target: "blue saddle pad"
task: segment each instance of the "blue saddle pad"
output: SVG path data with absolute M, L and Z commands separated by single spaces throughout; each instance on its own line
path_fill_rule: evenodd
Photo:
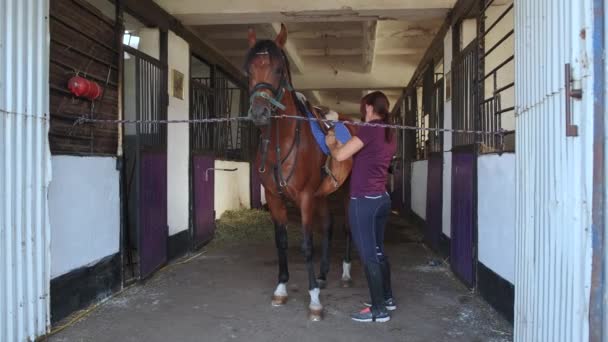
M 313 135 L 317 143 L 322 151 L 325 155 L 329 155 L 330 153 L 329 149 L 325 141 L 325 135 L 320 126 L 320 123 L 317 121 L 309 121 Z M 340 143 L 345 144 L 351 137 L 350 131 L 347 128 L 345 124 L 341 122 L 336 122 L 338 123 L 334 123 L 334 130 L 336 138 Z M 309 118 L 314 118 L 313 114 L 307 110 L 306 113 Z

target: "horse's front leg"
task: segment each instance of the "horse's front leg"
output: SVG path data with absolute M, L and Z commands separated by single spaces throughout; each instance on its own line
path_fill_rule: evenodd
M 300 202 L 300 206 L 302 221 L 302 228 L 303 236 L 302 249 L 305 259 L 309 282 L 309 292 L 310 296 L 309 313 L 310 320 L 317 321 L 321 320 L 323 308 L 319 299 L 320 293 L 319 285 L 315 276 L 313 256 L 313 235 L 312 230 L 313 226 L 314 208 L 313 202 L 314 198 L 311 194 L 301 194 Z
M 327 198 L 317 199 L 318 210 L 321 221 L 322 231 L 323 231 L 322 248 L 322 253 L 319 278 L 317 279 L 320 289 L 325 289 L 327 282 L 327 276 L 330 266 L 330 257 L 331 243 L 333 232 L 333 218 L 330 212 Z
M 287 285 L 289 278 L 287 255 L 288 242 L 287 229 L 287 222 L 288 222 L 286 206 L 280 198 L 274 196 L 270 192 L 266 191 L 266 197 L 271 213 L 275 230 L 275 240 L 278 256 L 279 273 L 278 278 L 278 283 L 272 297 L 272 306 L 280 306 L 285 304 L 288 298 Z

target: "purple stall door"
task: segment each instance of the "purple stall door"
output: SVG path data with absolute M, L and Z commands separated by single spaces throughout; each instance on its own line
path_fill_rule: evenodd
M 431 153 L 428 158 L 428 170 L 427 193 L 426 219 L 425 240 L 428 245 L 435 250 L 439 250 L 439 240 L 442 229 L 442 200 L 443 184 L 442 180 L 443 162 L 441 153 Z
M 474 253 L 475 215 L 474 205 L 475 201 L 475 191 L 474 177 L 476 165 L 476 158 L 473 152 L 454 151 L 453 153 L 452 178 L 452 199 L 451 222 L 451 262 L 452 268 L 456 275 L 468 286 L 473 287 L 475 284 L 475 257 Z
M 214 168 L 214 157 L 206 155 L 194 155 L 193 157 L 194 213 L 194 223 L 193 240 L 196 249 L 210 240 L 213 236 L 215 228 L 214 187 L 214 171 L 210 169 Z
M 259 176 L 259 172 L 257 168 L 254 163 L 251 163 L 251 177 L 250 175 L 251 183 L 251 207 L 254 209 L 258 209 L 262 208 L 261 197 L 261 180 Z
M 167 261 L 167 240 L 168 236 L 167 213 L 167 157 L 165 152 L 142 152 L 140 166 L 139 235 L 140 275 L 142 279 L 147 277 L 161 266 Z

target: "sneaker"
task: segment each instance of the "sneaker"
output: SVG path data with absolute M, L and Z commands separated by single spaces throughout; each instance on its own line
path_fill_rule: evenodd
M 385 322 L 389 321 L 391 317 L 390 316 L 388 312 L 382 312 L 378 315 L 374 316 L 370 308 L 368 307 L 359 312 L 351 315 L 352 320 L 359 322 Z
M 391 298 L 386 300 L 385 301 L 385 306 L 387 310 L 392 311 L 396 310 L 397 307 L 395 302 L 393 298 Z M 372 306 L 371 302 L 364 302 L 363 304 L 367 307 L 371 307 Z

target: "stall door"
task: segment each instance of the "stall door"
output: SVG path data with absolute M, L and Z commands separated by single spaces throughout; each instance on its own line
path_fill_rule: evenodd
M 136 245 L 136 252 L 127 254 L 127 258 L 133 258 L 133 254 L 138 256 L 138 277 L 143 280 L 167 262 L 167 243 L 168 235 L 167 212 L 167 126 L 155 123 L 125 124 L 125 152 L 127 180 L 128 185 L 127 200 L 129 204 L 128 217 L 129 227 L 127 233 L 131 236 L 129 244 Z M 125 64 L 125 118 L 130 119 L 153 121 L 166 119 L 166 104 L 164 97 L 166 67 L 159 61 L 136 50 L 125 46 L 126 57 Z
M 168 234 L 167 217 L 167 156 L 165 152 L 152 152 L 142 151 L 140 155 L 141 160 L 140 167 L 140 182 L 139 201 L 140 207 L 139 214 L 140 232 L 139 236 L 140 242 L 140 272 L 141 278 L 145 278 L 157 269 L 167 261 L 167 238 Z
M 193 214 L 194 218 L 193 241 L 195 249 L 199 248 L 213 237 L 215 226 L 214 193 L 214 174 L 213 170 L 214 164 L 214 157 L 210 155 L 195 154 L 193 157 L 193 183 L 194 187 L 193 196 Z
M 191 232 L 194 249 L 198 249 L 212 238 L 215 230 L 214 185 L 214 171 L 215 154 L 219 149 L 215 142 L 219 137 L 214 130 L 213 124 L 201 123 L 196 122 L 190 125 L 191 177 L 192 194 L 191 199 L 193 226 Z M 190 119 L 195 120 L 207 119 L 213 116 L 216 94 L 210 86 L 207 80 L 193 77 L 191 81 L 191 96 Z
M 442 211 L 443 205 L 442 201 L 443 195 L 443 162 L 442 153 L 430 153 L 428 159 L 427 199 L 426 214 L 426 222 L 427 226 L 425 230 L 425 241 L 429 246 L 435 250 L 439 250 L 439 240 L 442 229 Z
M 452 198 L 451 221 L 451 265 L 454 272 L 467 286 L 473 287 L 475 283 L 476 255 L 475 251 L 476 237 L 476 162 L 477 158 L 475 144 L 477 139 L 473 134 L 453 133 L 452 168 Z M 453 72 L 453 117 L 452 121 L 454 129 L 474 130 L 476 126 L 476 119 L 478 115 L 477 86 L 478 43 L 476 39 L 465 48 L 456 57 L 452 68 Z

